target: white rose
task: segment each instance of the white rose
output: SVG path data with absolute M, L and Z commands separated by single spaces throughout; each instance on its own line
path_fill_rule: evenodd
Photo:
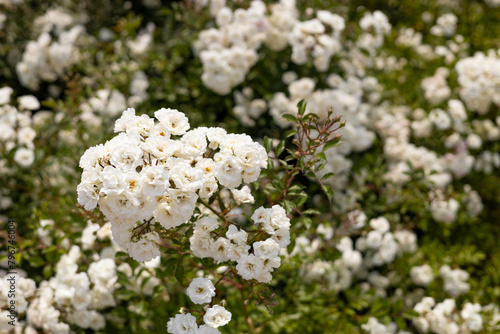
M 411 268 L 410 272 L 410 276 L 413 282 L 417 285 L 424 286 L 428 286 L 434 279 L 434 277 L 432 269 L 428 264 L 425 264 L 421 266 L 415 266 Z
M 16 152 L 14 156 L 14 160 L 17 164 L 23 168 L 26 168 L 30 166 L 34 162 L 35 156 L 33 150 L 28 149 L 24 148 L 19 148 Z
M 250 188 L 248 186 L 244 186 L 239 190 L 235 189 L 231 189 L 231 191 L 237 204 L 239 205 L 247 203 L 251 203 L 250 204 L 254 203 L 254 197 L 252 196 Z
M 152 197 L 157 196 L 161 196 L 169 185 L 169 176 L 167 171 L 164 167 L 160 166 L 147 166 L 141 171 L 140 176 L 143 191 L 145 195 Z
M 192 281 L 187 289 L 187 294 L 192 301 L 196 304 L 206 304 L 211 302 L 214 295 L 215 297 L 215 288 L 212 282 L 208 278 L 198 277 Z
M 178 111 L 178 110 L 167 108 L 168 109 L 162 108 L 154 113 L 155 117 L 160 121 L 160 123 L 165 125 L 172 135 L 183 135 L 190 127 L 188 118 L 186 117 L 184 113 Z
M 94 209 L 97 205 L 99 198 L 96 186 L 95 188 L 92 184 L 86 182 L 82 182 L 77 186 L 78 202 L 80 205 L 84 206 L 85 210 L 90 210 Z
M 253 245 L 254 252 L 255 256 L 263 258 L 270 258 L 277 257 L 279 253 L 280 249 L 280 248 L 279 244 L 275 241 L 270 238 L 264 241 L 254 242 Z
M 167 324 L 167 329 L 168 333 L 177 334 L 195 334 L 198 328 L 196 321 L 196 317 L 188 313 L 189 314 L 176 314 L 175 318 L 171 318 Z
M 231 319 L 231 313 L 228 311 L 223 307 L 218 305 L 214 305 L 214 306 L 208 309 L 203 317 L 205 324 L 213 328 L 218 328 L 219 326 L 223 326 L 227 324 Z
M 143 262 L 148 261 L 160 255 L 159 247 L 156 243 L 160 239 L 158 234 L 155 232 L 151 232 L 142 236 L 142 238 L 136 243 L 132 242 L 129 248 L 129 255 L 139 262 Z
M 224 186 L 228 188 L 236 188 L 241 184 L 242 178 L 243 167 L 240 159 L 231 156 L 227 156 L 218 162 L 216 176 L 220 183 Z

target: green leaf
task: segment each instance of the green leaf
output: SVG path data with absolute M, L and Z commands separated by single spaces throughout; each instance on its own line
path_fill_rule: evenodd
M 323 147 L 323 151 L 325 151 L 329 149 L 338 145 L 340 141 L 340 135 L 337 135 L 336 137 L 332 139 L 325 143 L 325 145 Z
M 310 171 L 306 173 L 306 176 L 311 178 L 315 178 L 316 177 L 314 173 Z
M 287 247 L 288 254 L 289 252 L 290 254 L 293 250 L 295 246 L 295 238 L 293 237 L 290 238 L 290 243 Z
M 295 204 L 292 202 L 288 200 L 285 200 L 283 203 L 283 205 L 285 209 L 287 214 L 291 213 L 292 212 L 294 207 L 295 207 Z
M 266 136 L 264 138 L 264 147 L 267 153 L 269 153 L 271 150 L 273 146 L 273 144 L 272 139 Z
M 115 256 L 116 258 L 127 257 L 128 257 L 128 253 L 122 251 L 118 251 Z
M 183 282 L 184 276 L 184 268 L 181 264 L 177 265 L 175 273 L 175 277 L 180 284 L 183 285 L 182 280 Z
M 301 219 L 303 224 L 307 229 L 309 231 L 312 225 L 312 221 L 311 218 L 307 217 L 302 217 L 302 219 Z
M 316 164 L 316 171 L 320 171 L 326 166 L 326 162 L 322 162 L 321 164 L 320 162 L 317 166 Z
M 277 157 L 280 156 L 283 151 L 285 147 L 285 143 L 284 141 L 280 141 L 276 148 L 276 155 Z
M 326 185 L 322 185 L 322 189 L 323 191 L 327 196 L 329 201 L 331 202 L 333 197 L 333 191 L 330 186 Z
M 44 278 L 48 279 L 49 278 L 53 275 L 52 266 L 46 265 L 45 265 L 42 270 Z
M 332 177 L 336 174 L 333 173 L 328 173 L 324 175 L 321 179 L 324 180 Z
M 281 117 L 291 122 L 296 123 L 297 123 L 297 121 L 296 117 L 291 114 L 285 114 Z
M 304 187 L 303 185 L 295 185 L 291 186 L 288 190 L 288 192 L 289 194 L 300 193 Z
M 319 215 L 321 212 L 315 209 L 308 209 L 303 212 L 302 213 L 306 215 Z
M 296 201 L 296 207 L 299 208 L 303 206 L 306 203 L 309 196 L 304 192 L 302 192 L 299 194 L 299 198 Z
M 417 312 L 413 310 L 407 310 L 403 312 L 403 316 L 408 319 L 415 318 L 413 317 L 418 317 L 420 314 Z
M 297 105 L 298 109 L 298 114 L 300 115 L 304 115 L 306 109 L 307 103 L 306 104 L 305 100 L 300 100 Z
M 271 158 L 268 158 L 268 164 L 267 168 L 269 172 L 270 171 L 274 169 L 274 163 Z
M 42 257 L 38 256 L 33 256 L 28 259 L 28 260 L 31 265 L 36 268 L 45 265 L 46 262 Z
M 393 319 L 397 325 L 399 329 L 403 331 L 406 330 L 407 326 L 406 322 L 403 318 L 397 317 L 396 317 Z
M 286 138 L 293 136 L 297 134 L 297 130 L 289 130 L 286 134 Z

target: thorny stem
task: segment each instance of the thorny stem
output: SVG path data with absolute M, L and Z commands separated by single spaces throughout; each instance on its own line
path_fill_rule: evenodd
M 225 212 L 219 212 L 216 210 L 209 204 L 202 200 L 203 199 L 198 198 L 198 200 L 200 203 L 206 207 L 215 214 L 222 220 L 227 224 L 232 224 L 236 226 L 241 229 L 245 230 L 248 234 L 249 231 L 248 230 L 229 220 L 227 218 L 225 215 Z
M 222 274 L 221 275 L 221 276 L 218 281 L 214 284 L 214 287 L 216 287 L 227 274 L 228 272 L 232 270 L 232 268 L 230 267 Z
M 255 328 L 251 319 L 248 312 L 247 306 L 245 303 L 244 293 L 243 289 L 240 289 L 240 292 L 242 303 L 243 312 L 245 317 L 248 328 L 250 333 L 256 333 L 255 330 Z
M 297 141 L 295 142 L 298 154 L 295 166 L 291 169 L 286 168 L 285 171 L 286 174 L 284 180 L 285 185 L 283 191 L 275 200 L 270 202 L 273 204 L 283 199 L 286 199 L 287 194 L 292 182 L 299 172 L 304 172 L 304 169 L 299 167 L 299 161 L 304 157 L 309 155 L 313 156 L 316 152 L 317 148 L 339 138 L 339 134 L 328 141 L 328 136 L 344 126 L 343 122 L 335 129 L 331 129 L 333 125 L 340 121 L 340 116 L 330 118 L 331 114 L 330 110 L 328 120 L 321 126 L 318 122 L 318 118 L 314 117 L 308 119 L 307 124 L 303 121 L 303 117 L 300 115 L 297 117 L 299 121 L 297 132 Z M 311 129 L 314 128 L 318 130 L 318 134 L 316 138 L 311 138 Z M 315 163 L 314 160 L 306 161 L 306 169 Z M 304 146 L 304 135 L 307 139 L 307 147 L 304 151 L 303 144 Z M 320 179 L 317 179 L 321 186 L 324 186 Z M 312 122 L 314 122 L 314 126 L 312 126 Z
M 210 205 L 200 198 L 198 198 L 198 201 L 203 205 L 206 207 L 220 218 L 224 220 L 226 220 L 226 219 L 223 214 L 217 211 Z

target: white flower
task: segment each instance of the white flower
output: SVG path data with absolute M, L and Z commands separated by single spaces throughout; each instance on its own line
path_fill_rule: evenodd
M 36 97 L 32 95 L 26 95 L 18 98 L 19 104 L 19 109 L 32 110 L 36 110 L 40 108 L 40 103 Z
M 230 322 L 231 318 L 231 313 L 228 311 L 223 307 L 218 305 L 214 305 L 214 306 L 208 309 L 205 314 L 203 318 L 205 324 L 213 328 L 218 328 L 219 326 L 223 326 Z
M 169 322 L 167 324 L 167 329 L 168 333 L 177 334 L 195 334 L 198 328 L 198 326 L 196 322 L 196 318 L 192 315 L 188 313 L 189 314 L 177 314 L 174 318 L 170 318 Z
M 236 267 L 238 273 L 242 278 L 246 280 L 250 280 L 256 277 L 258 272 L 263 270 L 262 263 L 256 256 L 251 254 L 246 256 L 241 257 Z
M 215 297 L 215 288 L 212 282 L 208 278 L 198 277 L 192 281 L 187 289 L 187 294 L 192 301 L 196 304 L 206 304 L 211 302 L 214 295 Z
M 18 140 L 19 144 L 23 145 L 27 145 L 29 148 L 30 146 L 28 145 L 33 145 L 33 141 L 36 136 L 36 131 L 34 130 L 30 127 L 23 127 L 18 130 Z
M 451 197 L 448 201 L 440 199 L 434 199 L 430 205 L 430 209 L 432 216 L 436 221 L 441 222 L 448 224 L 452 223 L 456 220 L 457 216 L 457 212 L 460 206 L 458 201 L 452 198 Z
M 417 249 L 418 245 L 417 244 L 417 238 L 416 234 L 410 231 L 406 230 L 399 230 L 401 231 L 396 231 L 394 234 L 395 239 L 399 242 L 399 246 L 401 250 L 405 253 L 414 253 Z
M 81 182 L 77 187 L 78 199 L 78 203 L 83 206 L 84 206 L 85 210 L 90 210 L 94 209 L 97 205 L 99 198 L 98 191 L 97 187 L 89 183 L 85 182 Z
M 212 253 L 212 248 L 213 240 L 208 233 L 194 233 L 192 237 L 190 237 L 190 248 L 193 253 L 193 255 L 197 257 L 202 258 L 210 257 Z
M 377 217 L 379 218 L 371 219 L 369 223 L 372 228 L 382 233 L 389 231 L 390 227 L 390 225 L 388 221 L 385 217 Z
M 452 270 L 448 265 L 443 265 L 439 270 L 439 275 L 443 278 L 444 282 L 444 290 L 452 296 L 456 297 L 464 293 L 467 293 L 470 289 L 470 284 L 466 282 L 469 278 L 469 274 L 465 271 L 460 269 L 456 269 Z
M 411 268 L 410 272 L 410 276 L 413 282 L 417 285 L 424 286 L 424 287 L 429 285 L 434 279 L 434 277 L 432 269 L 428 264 L 425 264 L 421 266 L 415 266 Z
M 342 258 L 346 266 L 355 271 L 360 267 L 363 261 L 363 260 L 362 256 L 360 252 L 356 250 L 348 250 L 342 253 Z
M 205 133 L 206 133 L 206 128 L 198 128 L 185 133 L 181 139 L 183 146 L 181 151 L 182 157 L 188 158 L 196 158 L 202 156 L 205 152 L 207 148 L 207 141 Z
M 208 147 L 212 149 L 217 149 L 222 141 L 223 141 L 227 133 L 225 129 L 215 127 L 207 128 L 206 135 L 209 141 L 210 142 Z
M 231 156 L 227 156 L 218 162 L 216 176 L 220 183 L 224 186 L 228 188 L 236 188 L 241 184 L 242 178 L 243 167 L 240 159 Z
M 287 247 L 290 243 L 290 231 L 289 227 L 285 227 L 277 230 L 274 233 L 271 237 L 274 240 L 281 246 L 279 247 Z
M 142 189 L 145 195 L 152 197 L 157 196 L 161 196 L 169 185 L 169 176 L 167 171 L 164 167 L 160 166 L 148 166 L 141 170 L 140 175 L 141 179 Z
M 186 133 L 190 126 L 189 121 L 185 114 L 174 109 L 166 108 L 168 109 L 162 108 L 154 113 L 155 117 L 160 121 L 160 124 L 164 124 L 169 131 L 173 135 L 182 135 Z
M 13 88 L 7 86 L 5 87 L 0 88 L 0 105 L 6 104 L 10 102 L 10 97 L 13 92 Z
M 188 163 L 180 159 L 172 158 L 176 160 L 173 166 L 170 170 L 170 177 L 175 184 L 178 189 L 185 191 L 195 191 L 199 189 L 203 184 L 203 173 L 200 169 L 191 167 Z M 168 163 L 170 163 L 170 159 Z
M 227 232 L 226 233 L 226 237 L 237 244 L 240 245 L 246 244 L 248 236 L 247 232 L 243 230 L 239 230 L 235 225 L 230 225 Z
M 257 224 L 259 223 L 268 224 L 270 223 L 272 214 L 270 209 L 265 208 L 261 206 L 257 209 L 256 209 L 251 217 L 252 220 Z
M 158 234 L 155 232 L 151 232 L 143 235 L 141 239 L 137 242 L 132 242 L 130 246 L 129 251 L 130 256 L 134 258 L 137 262 L 143 262 L 148 261 L 160 255 L 159 248 L 156 243 L 160 239 Z
M 253 205 L 254 201 L 254 197 L 252 196 L 250 188 L 248 186 L 244 186 L 239 190 L 235 189 L 231 189 L 231 191 L 237 204 L 239 205 L 248 203 Z
M 210 326 L 205 325 L 201 325 L 196 332 L 196 334 L 221 334 L 221 333 L 218 329 L 210 327 Z
M 102 187 L 100 191 L 100 195 L 120 195 L 126 190 L 127 186 L 124 175 L 122 171 L 111 166 L 106 166 L 101 172 L 99 176 L 100 180 L 102 183 Z
M 203 172 L 203 177 L 205 181 L 211 179 L 216 176 L 215 175 L 216 166 L 215 162 L 211 159 L 206 158 L 202 158 L 198 160 L 195 166 L 195 167 Z
M 116 265 L 113 259 L 106 258 L 108 259 L 102 259 L 96 262 L 91 263 L 88 269 L 88 274 L 92 283 L 105 287 L 110 288 L 112 287 L 118 278 L 116 275 Z
M 145 142 L 141 143 L 141 149 L 145 152 L 149 153 L 152 157 L 157 159 L 161 161 L 164 161 L 173 156 L 175 152 L 180 146 L 178 142 L 162 136 L 155 137 L 148 137 Z M 147 158 L 149 161 L 149 155 L 145 155 Z
M 129 169 L 133 170 L 137 167 L 142 163 L 142 159 L 144 152 L 135 144 L 133 139 L 132 140 L 124 141 L 115 140 L 119 143 L 112 148 L 111 152 L 110 163 L 116 167 L 124 170 Z M 127 139 L 125 135 L 121 138 Z
M 123 112 L 121 117 L 115 122 L 114 131 L 115 133 L 120 132 L 122 132 L 126 130 L 127 124 L 133 120 L 135 116 L 135 109 L 133 108 L 128 108 Z
M 207 233 L 213 231 L 219 227 L 219 225 L 217 219 L 213 217 L 209 217 L 205 216 L 206 217 L 203 217 L 195 223 L 194 230 L 195 233 Z M 234 227 L 232 224 L 229 228 Z
M 368 233 L 365 240 L 366 240 L 366 246 L 373 249 L 378 249 L 380 246 L 382 242 L 382 234 L 381 232 L 377 230 L 373 230 Z
M 82 157 L 80 158 L 79 165 L 82 169 L 87 170 L 99 167 L 104 168 L 99 166 L 99 161 L 103 158 L 106 153 L 106 149 L 104 145 L 101 144 L 90 148 L 86 150 Z
M 33 150 L 28 149 L 24 148 L 18 148 L 14 156 L 14 161 L 22 167 L 25 168 L 29 167 L 34 162 L 35 156 Z
M 92 224 L 90 220 L 88 220 L 87 223 L 87 227 L 82 231 L 82 235 L 81 239 L 82 247 L 84 250 L 88 250 L 94 243 L 97 237 L 94 233 L 100 228 L 99 224 Z
M 216 241 L 212 243 L 211 256 L 212 257 L 217 261 L 223 262 L 229 260 L 229 253 L 231 249 L 232 245 L 229 241 L 228 239 L 221 237 L 216 240 Z
M 254 242 L 253 245 L 254 252 L 255 256 L 263 258 L 270 258 L 277 257 L 279 253 L 280 249 L 280 245 L 275 241 L 270 238 L 264 241 Z
M 213 178 L 206 179 L 204 182 L 199 191 L 199 197 L 204 200 L 206 200 L 210 198 L 215 192 L 218 188 L 218 184 L 217 181 L 214 176 Z

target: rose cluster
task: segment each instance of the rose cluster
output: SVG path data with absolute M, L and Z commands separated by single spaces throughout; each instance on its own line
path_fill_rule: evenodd
M 189 131 L 189 120 L 183 113 L 173 109 L 160 109 L 154 113 L 158 122 L 146 115 L 136 116 L 134 108 L 128 108 L 116 122 L 115 129 L 119 134 L 110 141 L 87 150 L 80 160 L 80 167 L 83 168 L 82 180 L 78 187 L 78 201 L 88 211 L 98 206 L 112 224 L 113 239 L 134 258 L 139 261 L 147 261 L 159 255 L 158 245 L 159 235 L 153 228 L 151 222 L 158 222 L 164 229 L 170 229 L 185 223 L 191 218 L 198 199 L 209 199 L 218 188 L 219 184 L 233 190 L 243 182 L 251 182 L 256 181 L 262 168 L 267 168 L 267 154 L 264 148 L 246 135 L 238 134 L 229 134 L 221 128 L 206 128 L 202 127 Z

